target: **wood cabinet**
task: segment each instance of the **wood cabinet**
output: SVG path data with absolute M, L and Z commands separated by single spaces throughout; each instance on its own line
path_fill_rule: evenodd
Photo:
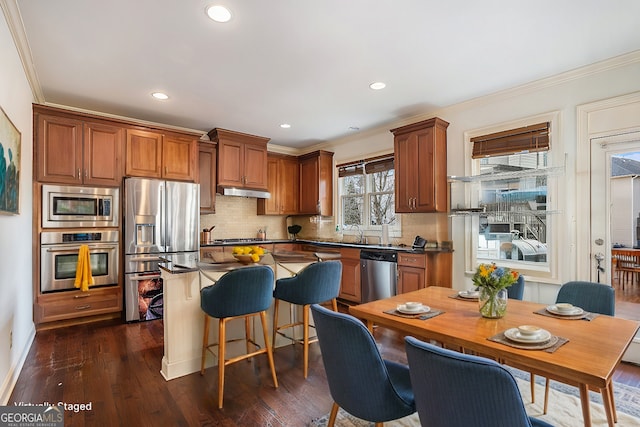
M 404 293 L 424 288 L 428 286 L 452 287 L 452 252 L 440 252 L 434 251 L 421 254 L 398 252 L 398 277 L 397 290 L 398 294 Z
M 222 192 L 225 187 L 241 188 L 248 189 L 266 191 L 268 187 L 267 180 L 267 144 L 270 139 L 217 128 L 208 133 L 211 141 L 217 142 L 217 180 L 218 192 Z
M 398 253 L 398 274 L 397 293 L 400 294 L 409 292 L 424 288 L 426 285 L 425 276 L 426 278 L 426 256 L 423 254 Z
M 448 211 L 447 170 L 447 156 L 446 131 L 448 123 L 438 118 L 434 118 L 391 130 L 394 135 L 395 187 L 395 210 L 399 213 L 430 212 L 444 212 Z
M 299 179 L 298 161 L 296 157 L 269 153 L 267 163 L 267 176 L 268 190 L 271 195 L 270 199 L 258 199 L 257 204 L 257 211 L 259 215 L 289 215 L 298 213 Z
M 199 162 L 200 203 L 200 214 L 206 214 L 215 213 L 216 181 L 216 143 L 199 142 L 199 154 L 198 158 Z
M 185 137 L 153 130 L 127 129 L 125 173 L 128 176 L 135 176 L 176 180 L 195 181 L 197 176 L 196 160 L 197 156 L 197 139 L 190 137 Z
M 124 136 L 124 128 L 104 122 L 89 121 L 50 109 L 34 106 L 35 134 L 35 156 L 36 179 L 40 182 L 74 184 L 86 184 L 104 186 L 119 186 L 122 178 L 122 155 Z
M 299 177 L 300 183 L 299 214 L 303 214 L 333 216 L 333 153 L 321 150 L 304 155 L 299 157 L 299 169 L 300 173 Z
M 356 303 L 362 303 L 361 275 L 360 262 L 360 250 L 351 248 L 341 248 L 340 252 L 342 265 L 342 277 L 339 298 Z
M 122 311 L 123 297 L 120 285 L 111 287 L 90 289 L 86 292 L 76 291 L 69 291 L 43 295 L 38 296 L 34 309 L 35 324 L 40 324 L 100 315 L 111 315 Z

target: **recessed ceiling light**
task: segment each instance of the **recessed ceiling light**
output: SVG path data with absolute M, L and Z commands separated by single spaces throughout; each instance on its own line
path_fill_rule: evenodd
M 231 13 L 226 7 L 219 5 L 213 5 L 206 8 L 206 13 L 209 17 L 211 19 L 217 22 L 222 23 L 228 22 L 231 18 Z
M 281 128 L 286 129 L 290 128 L 291 126 L 290 124 L 284 123 L 280 125 Z
M 370 88 L 374 90 L 378 90 L 382 89 L 386 87 L 386 84 L 382 82 L 374 82 L 369 85 Z
M 164 93 L 160 92 L 156 92 L 152 93 L 152 95 L 153 97 L 159 100 L 165 100 L 169 98 L 169 96 Z

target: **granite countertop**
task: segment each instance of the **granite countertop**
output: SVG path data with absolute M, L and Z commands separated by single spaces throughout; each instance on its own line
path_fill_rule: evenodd
M 207 244 L 201 244 L 200 247 L 234 246 L 270 244 L 287 243 L 293 243 L 308 244 L 323 247 L 327 247 L 340 248 L 344 247 L 361 249 L 398 251 L 410 253 L 422 253 L 453 252 L 453 249 L 440 247 L 434 248 L 415 249 L 410 246 L 387 246 L 376 244 L 363 244 L 351 242 L 347 242 L 300 239 L 294 240 L 275 239 L 273 240 L 257 240 L 245 241 L 215 240 Z

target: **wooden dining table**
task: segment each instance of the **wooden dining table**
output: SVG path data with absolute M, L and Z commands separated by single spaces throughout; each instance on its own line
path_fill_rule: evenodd
M 639 322 L 599 314 L 590 320 L 565 318 L 540 314 L 535 312 L 545 312 L 546 305 L 527 301 L 509 300 L 506 315 L 498 319 L 483 318 L 480 314 L 477 300 L 459 298 L 457 291 L 441 287 L 429 287 L 348 308 L 351 314 L 363 320 L 372 333 L 374 325 L 380 325 L 423 340 L 433 340 L 452 348 L 458 348 L 501 361 L 511 365 L 579 388 L 585 427 L 590 427 L 589 389 L 599 390 L 602 394 L 604 406 L 609 426 L 613 427 L 617 417 L 613 400 L 613 374 L 640 326 Z M 552 336 L 569 340 L 552 352 L 538 349 L 522 349 L 488 339 L 501 336 L 503 332 L 522 325 L 535 325 L 549 331 Z M 443 311 L 438 315 L 424 320 L 418 317 L 408 318 L 386 313 L 409 301 L 417 301 L 429 307 L 431 311 Z

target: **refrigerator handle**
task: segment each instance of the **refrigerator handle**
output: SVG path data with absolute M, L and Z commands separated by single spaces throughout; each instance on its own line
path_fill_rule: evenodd
M 167 240 L 167 211 L 166 213 L 167 206 L 165 201 L 166 189 L 166 182 L 161 182 L 158 188 L 159 193 L 160 215 L 160 246 L 166 250 Z

